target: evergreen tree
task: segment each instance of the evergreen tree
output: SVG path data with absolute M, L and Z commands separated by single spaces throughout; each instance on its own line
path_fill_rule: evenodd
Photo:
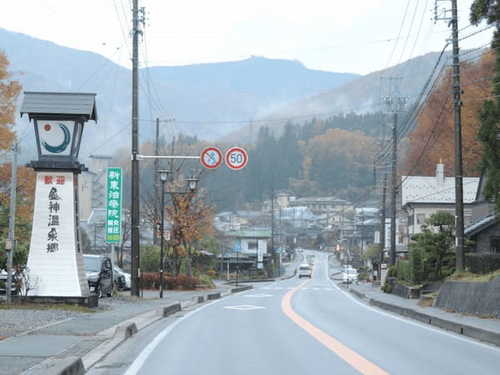
M 493 200 L 496 204 L 497 212 L 500 212 L 500 152 L 498 148 L 497 134 L 500 130 L 499 126 L 500 106 L 500 5 L 500 1 L 496 0 L 475 0 L 471 6 L 470 20 L 472 24 L 478 25 L 481 21 L 486 20 L 488 24 L 495 24 L 496 26 L 491 47 L 496 56 L 495 65 L 495 75 L 493 79 L 493 91 L 494 101 L 490 100 L 485 101 L 480 114 L 480 123 L 481 125 L 478 136 L 484 147 L 483 166 L 486 179 L 485 192 L 486 198 Z

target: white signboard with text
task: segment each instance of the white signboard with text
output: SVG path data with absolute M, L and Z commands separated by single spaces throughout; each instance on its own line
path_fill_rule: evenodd
M 88 296 L 89 292 L 83 266 L 83 258 L 78 246 L 76 225 L 75 202 L 75 177 L 74 173 L 51 171 L 53 172 L 37 172 L 33 225 L 28 262 L 29 274 L 31 291 L 28 295 L 45 296 L 58 296 L 79 297 Z

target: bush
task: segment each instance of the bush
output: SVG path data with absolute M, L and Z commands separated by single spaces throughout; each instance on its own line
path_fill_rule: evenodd
M 500 269 L 500 254 L 482 253 L 469 253 L 465 255 L 465 264 L 469 271 L 473 273 L 486 274 Z
M 388 270 L 387 277 L 397 277 L 397 270 L 396 266 L 392 265 L 391 265 Z
M 199 276 L 199 280 L 200 286 L 201 286 L 205 288 L 214 288 L 215 286 L 215 285 L 212 280 L 212 278 L 208 275 L 201 275 Z
M 424 266 L 422 250 L 416 247 L 411 248 L 409 253 L 410 273 L 410 277 L 412 282 L 416 284 L 420 283 L 425 280 L 424 270 Z
M 397 264 L 396 268 L 397 272 L 397 278 L 404 281 L 411 282 L 411 269 L 409 260 L 406 260 L 400 259 Z
M 141 250 L 140 265 L 141 269 L 145 272 L 155 272 L 159 271 L 160 263 L 160 248 L 157 246 L 144 246 Z
M 200 284 L 200 280 L 197 278 L 182 274 L 177 276 L 177 277 L 164 274 L 164 285 L 165 289 L 171 290 L 182 289 L 187 290 L 191 290 L 196 289 L 197 285 Z M 142 287 L 145 289 L 149 289 L 158 290 L 160 286 L 160 276 L 158 272 L 147 272 L 142 274 Z

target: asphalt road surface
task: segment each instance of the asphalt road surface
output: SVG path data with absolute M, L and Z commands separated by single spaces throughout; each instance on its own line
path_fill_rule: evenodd
M 251 375 L 306 374 L 437 374 L 500 375 L 500 349 L 379 310 L 366 305 L 338 288 L 328 277 L 328 255 L 317 252 L 312 279 L 293 279 L 258 286 L 252 290 L 216 301 L 149 327 L 125 343 L 90 370 L 89 374 L 179 374 L 194 375 L 247 374 Z

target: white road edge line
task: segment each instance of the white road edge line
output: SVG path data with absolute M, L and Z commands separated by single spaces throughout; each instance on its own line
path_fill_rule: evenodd
M 141 352 L 127 369 L 124 375 L 136 375 L 141 369 L 150 355 L 167 335 L 171 333 L 171 332 L 175 327 L 186 319 L 200 311 L 212 305 L 224 300 L 226 300 L 222 298 L 204 305 L 194 310 L 189 312 L 185 315 L 179 318 L 168 326 L 155 337 Z M 240 295 L 247 293 L 249 290 L 238 293 L 232 294 L 228 297 Z
M 339 287 L 329 278 L 328 274 L 329 264 L 328 259 L 326 263 L 327 275 L 328 279 L 334 288 L 341 292 L 345 296 L 357 304 L 367 309 L 377 313 L 381 315 L 387 316 L 405 323 L 425 329 L 431 331 L 445 335 L 464 342 L 477 345 L 495 351 L 499 351 L 500 348 L 477 341 L 471 338 L 459 336 L 456 334 L 451 333 L 439 328 L 437 328 L 415 321 L 406 318 L 400 317 L 373 307 L 365 303 L 360 301 L 356 298 L 346 292 Z

